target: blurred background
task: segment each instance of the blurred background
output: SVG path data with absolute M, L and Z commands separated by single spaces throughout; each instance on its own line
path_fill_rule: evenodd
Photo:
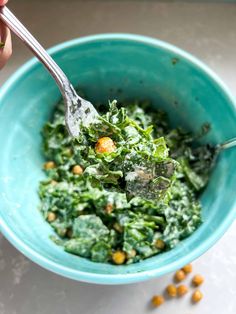
M 141 34 L 155 37 L 178 46 L 192 53 L 207 63 L 222 77 L 233 91 L 235 90 L 236 80 L 235 72 L 236 64 L 235 52 L 236 42 L 236 4 L 235 0 L 227 1 L 199 1 L 188 0 L 184 1 L 132 0 L 22 0 L 9 0 L 9 6 L 46 48 L 69 39 L 98 33 L 117 32 L 124 32 Z M 14 47 L 13 56 L 7 67 L 0 74 L 0 84 L 24 61 L 31 57 L 31 53 L 18 40 L 14 40 Z M 227 75 L 223 76 L 227 70 Z
M 195 55 L 211 67 L 225 82 L 236 97 L 236 1 L 202 1 L 112 0 L 9 0 L 9 6 L 16 15 L 46 48 L 70 39 L 97 33 L 120 32 L 134 33 L 151 36 L 171 43 Z M 148 282 L 123 286 L 98 286 L 76 282 L 54 275 L 34 264 L 17 251 L 0 235 L 0 314 L 47 314 L 51 313 L 64 314 L 72 314 L 76 313 L 91 314 L 149 313 L 153 312 L 183 314 L 208 314 L 212 312 L 216 314 L 236 314 L 236 246 L 234 245 L 236 236 L 236 223 L 234 223 L 222 239 L 210 250 L 203 256 L 193 263 L 194 271 L 203 274 L 206 281 L 202 289 L 204 296 L 202 302 L 194 306 L 190 303 L 188 295 L 184 299 L 167 302 L 160 309 L 152 310 L 148 304 L 153 294 L 160 293 L 172 279 L 173 274 Z M 0 85 L 24 62 L 33 56 L 13 35 L 13 56 L 7 65 L 0 73 Z

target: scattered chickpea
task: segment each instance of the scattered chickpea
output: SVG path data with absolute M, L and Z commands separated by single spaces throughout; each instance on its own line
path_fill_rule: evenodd
M 153 306 L 158 307 L 164 303 L 165 301 L 164 297 L 160 295 L 155 295 L 154 297 L 153 295 L 152 302 Z
M 165 244 L 163 240 L 159 239 L 157 239 L 155 243 L 155 247 L 162 250 L 163 249 L 165 248 Z
M 192 297 L 192 301 L 195 303 L 199 302 L 203 297 L 203 295 L 201 291 L 199 290 L 197 290 L 193 292 Z
M 56 214 L 53 212 L 48 212 L 47 219 L 49 222 L 52 222 L 56 220 Z
M 171 297 L 175 297 L 177 293 L 177 290 L 175 285 L 171 284 L 167 286 L 166 289 L 167 294 Z
M 56 167 L 56 165 L 54 161 L 49 161 L 45 163 L 44 164 L 44 169 L 47 170 L 52 169 Z
M 123 227 L 117 222 L 115 223 L 114 223 L 113 227 L 117 232 L 122 233 L 123 231 Z
M 188 291 L 188 289 L 186 285 L 179 285 L 177 288 L 177 292 L 178 296 L 182 296 L 186 294 Z
M 53 180 L 51 180 L 50 184 L 54 186 L 58 183 L 57 181 Z
M 105 212 L 108 214 L 112 214 L 111 213 L 113 210 L 113 205 L 110 203 L 108 203 L 105 208 Z
M 204 281 L 204 280 L 203 276 L 202 276 L 198 274 L 194 276 L 192 280 L 192 284 L 195 286 L 200 286 Z
M 192 271 L 192 265 L 190 264 L 185 265 L 182 269 L 183 270 L 185 274 L 191 273 Z
M 126 258 L 126 256 L 125 252 L 121 251 L 117 251 L 112 254 L 112 259 L 115 264 L 120 265 L 124 263 Z
M 83 168 L 79 165 L 75 165 L 74 167 L 73 165 L 72 172 L 73 174 L 77 175 L 81 175 L 83 172 Z
M 97 142 L 95 146 L 96 153 L 111 153 L 115 151 L 116 149 L 115 143 L 113 141 L 110 137 L 101 137 Z
M 183 270 L 178 270 L 175 274 L 175 280 L 178 282 L 183 281 L 186 277 L 186 276 Z

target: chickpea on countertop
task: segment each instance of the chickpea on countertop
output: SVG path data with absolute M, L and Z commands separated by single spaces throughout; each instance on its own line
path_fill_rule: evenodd
M 167 300 L 171 298 L 179 297 L 180 298 L 187 294 L 189 292 L 189 288 L 185 285 L 181 284 L 177 286 L 174 284 L 170 284 L 166 287 L 165 291 L 167 298 Z M 187 264 L 180 269 L 175 272 L 173 280 L 176 282 L 180 282 L 186 279 L 187 276 L 191 273 L 193 269 L 191 264 Z M 152 299 L 152 304 L 154 307 L 158 307 L 162 305 L 164 303 L 165 299 L 164 295 L 154 295 Z M 203 293 L 199 290 L 194 290 L 192 294 L 191 299 L 193 304 L 198 303 L 203 297 Z M 198 274 L 193 277 L 191 281 L 192 284 L 192 288 L 201 285 L 204 281 L 204 279 L 202 275 Z

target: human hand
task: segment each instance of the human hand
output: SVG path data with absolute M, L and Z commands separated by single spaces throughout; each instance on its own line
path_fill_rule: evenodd
M 12 49 L 11 38 L 10 30 L 0 21 L 0 69 L 5 65 L 7 61 L 10 57 L 12 53 Z M 9 0 L 0 0 L 0 6 L 4 6 L 8 1 Z

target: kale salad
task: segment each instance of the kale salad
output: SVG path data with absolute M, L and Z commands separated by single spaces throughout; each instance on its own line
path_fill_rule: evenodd
M 43 146 L 44 154 L 47 160 L 44 165 L 47 179 L 40 182 L 39 195 L 41 200 L 40 209 L 44 217 L 52 227 L 57 235 L 52 237 L 57 244 L 63 246 L 65 251 L 90 259 L 95 262 L 119 264 L 130 264 L 171 249 L 177 245 L 180 241 L 193 233 L 201 223 L 201 206 L 198 200 L 199 194 L 207 183 L 214 159 L 214 149 L 208 145 L 200 145 L 194 135 L 180 128 L 171 128 L 165 113 L 140 103 L 129 103 L 123 108 L 114 101 L 109 104 L 109 110 L 103 114 L 100 119 L 88 127 L 82 127 L 80 136 L 74 139 L 69 136 L 65 126 L 63 102 L 58 105 L 51 122 L 46 123 L 43 129 Z

